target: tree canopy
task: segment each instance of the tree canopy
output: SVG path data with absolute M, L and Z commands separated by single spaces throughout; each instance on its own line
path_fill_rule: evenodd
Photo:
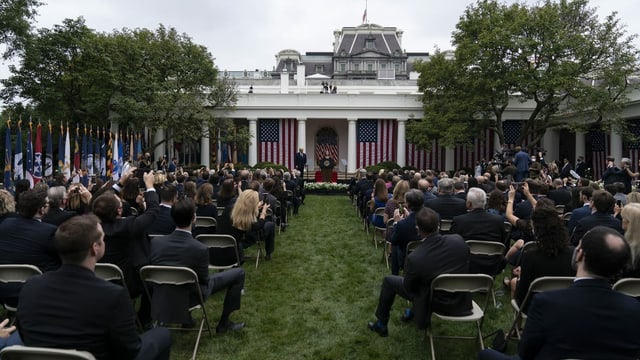
M 37 9 L 42 3 L 36 0 L 0 0 L 0 44 L 7 46 L 3 55 L 5 60 L 10 58 L 22 49 L 25 42 L 31 33 L 32 29 L 32 22 L 37 14 Z
M 124 29 L 110 33 L 98 33 L 88 28 L 82 18 L 65 20 L 61 25 L 36 30 L 26 41 L 18 64 L 10 66 L 11 77 L 2 80 L 4 87 L 0 94 L 11 112 L 18 113 L 26 108 L 33 110 L 32 117 L 68 122 L 72 125 L 80 124 L 108 127 L 113 120 L 123 128 L 141 129 L 145 127 L 170 130 L 161 143 L 171 138 L 180 141 L 191 141 L 209 135 L 209 129 L 221 127 L 225 130 L 234 127 L 234 123 L 213 115 L 212 109 L 224 110 L 215 112 L 223 115 L 235 105 L 237 90 L 233 83 L 218 78 L 212 55 L 202 46 L 194 43 L 188 35 L 179 33 L 173 28 L 167 28 L 161 25 L 156 30 L 142 29 Z
M 620 115 L 627 93 L 631 88 L 630 77 L 638 72 L 638 50 L 634 48 L 633 41 L 637 35 L 629 35 L 614 13 L 600 20 L 586 0 L 545 1 L 533 6 L 518 4 L 506 5 L 493 0 L 481 0 L 467 8 L 456 27 L 451 39 L 456 49 L 451 53 L 438 51 L 429 61 L 420 63 L 416 67 L 420 74 L 418 84 L 423 96 L 424 118 L 409 122 L 407 139 L 425 148 L 430 147 L 431 141 L 437 139 L 445 146 L 470 143 L 473 137 L 487 129 L 493 129 L 504 143 L 503 124 L 505 111 L 526 102 L 531 110 L 523 121 L 518 144 L 522 144 L 525 137 L 533 135 L 533 144 L 541 139 L 547 128 L 566 127 L 583 130 L 595 124 L 608 128 L 616 124 L 623 134 L 626 126 Z

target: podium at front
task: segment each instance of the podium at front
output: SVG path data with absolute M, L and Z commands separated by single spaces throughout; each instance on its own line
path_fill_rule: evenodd
M 324 157 L 320 162 L 320 165 L 322 178 L 322 182 L 332 182 L 332 178 L 333 170 L 335 163 L 332 158 L 328 158 Z

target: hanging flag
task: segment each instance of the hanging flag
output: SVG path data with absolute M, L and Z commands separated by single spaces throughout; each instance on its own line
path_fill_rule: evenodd
M 124 161 L 124 141 L 122 137 L 123 136 L 121 136 L 117 146 L 118 150 L 118 155 L 113 158 L 117 158 L 118 166 L 118 175 L 121 176 L 122 174 L 123 167 Z
M 100 153 L 101 145 L 100 136 L 100 132 L 98 128 L 96 130 L 96 137 L 94 147 L 94 172 L 95 176 L 101 176 L 100 172 L 101 168 L 101 163 L 100 159 L 101 159 Z
M 87 139 L 87 129 L 85 124 L 82 140 L 81 155 L 81 161 L 80 168 L 84 170 L 88 169 L 87 168 Z
M 62 172 L 68 180 L 69 179 L 71 178 L 71 158 L 70 141 L 69 126 L 67 123 L 66 133 L 66 137 L 64 145 L 64 160 Z
M 90 177 L 94 175 L 94 150 L 92 134 L 92 129 L 90 126 L 89 130 L 88 145 L 87 143 L 86 150 L 87 155 L 86 159 L 87 173 Z
M 33 166 L 33 156 L 32 133 L 32 124 L 31 119 L 29 123 L 29 128 L 27 136 L 26 151 L 26 169 L 25 174 L 26 178 L 30 183 L 30 188 L 33 188 L 34 183 L 34 179 L 33 175 L 34 171 Z
M 120 176 L 120 164 L 119 160 L 121 147 L 119 144 L 118 133 L 117 131 L 114 135 L 114 139 L 111 145 L 112 147 L 112 169 L 111 167 L 112 175 L 112 179 L 115 181 L 119 180 Z
M 45 163 L 44 176 L 48 177 L 53 175 L 53 156 L 52 131 L 52 127 L 50 122 L 49 120 L 48 129 L 49 129 L 47 141 L 47 146 L 45 158 Z
M 294 156 L 296 152 L 297 138 L 297 130 L 296 119 L 265 119 L 259 121 L 259 132 L 258 161 L 262 163 L 266 161 L 283 165 L 289 168 L 293 168 Z M 227 155 L 231 158 L 231 153 Z
M 63 174 L 64 164 L 64 126 L 61 121 L 60 130 L 60 131 L 58 143 L 58 173 Z
M 33 176 L 34 184 L 36 184 L 42 180 L 42 176 L 43 172 L 42 167 L 42 141 L 41 137 L 42 127 L 40 123 L 37 124 L 36 131 L 35 150 L 34 155 L 34 159 Z
M 19 180 L 24 179 L 23 157 L 22 156 L 22 143 L 21 126 L 22 122 L 20 119 L 18 122 L 18 129 L 16 141 L 16 147 L 14 157 L 14 180 Z
M 106 175 L 107 179 L 110 179 L 113 175 L 113 141 L 112 134 L 109 130 L 106 151 L 105 161 L 106 167 Z
M 143 156 L 142 143 L 142 141 L 140 133 L 138 131 L 136 138 L 135 157 L 136 161 L 139 157 Z
M 134 155 L 135 150 L 134 152 L 135 133 L 132 131 L 129 135 L 129 150 L 128 159 L 130 164 L 133 164 L 133 162 L 136 158 Z
M 362 18 L 362 23 L 366 23 L 367 17 L 367 9 L 365 8 Z
M 11 147 L 11 137 L 10 120 L 8 120 L 7 123 L 5 143 L 4 171 L 4 185 L 6 189 L 10 189 L 12 187 L 11 176 L 11 172 L 12 168 L 11 164 L 12 160 Z
M 76 129 L 76 133 L 74 139 L 74 148 L 73 165 L 73 169 L 78 175 L 81 171 L 81 161 L 80 146 L 80 142 L 79 140 L 80 136 L 79 131 L 79 127 L 77 124 Z
M 102 139 L 100 145 L 100 175 L 105 181 L 107 173 L 106 152 L 106 147 L 107 149 L 106 142 L 106 133 L 104 128 L 102 131 Z
M 394 120 L 386 119 L 359 119 L 357 125 L 357 139 L 356 158 L 357 162 L 356 167 L 359 168 L 377 164 L 384 161 L 396 161 L 396 125 Z

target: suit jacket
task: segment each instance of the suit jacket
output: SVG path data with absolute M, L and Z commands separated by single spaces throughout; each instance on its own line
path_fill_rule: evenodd
M 560 173 L 560 177 L 563 178 L 567 178 L 571 177 L 570 171 L 573 169 L 572 165 L 569 161 L 562 166 Z
M 404 219 L 395 224 L 391 231 L 392 231 L 390 242 L 394 245 L 398 247 L 402 253 L 405 253 L 407 244 L 412 241 L 417 241 L 421 239 L 421 238 L 416 229 L 415 212 L 410 212 L 408 216 Z
M 464 214 L 467 212 L 466 203 L 465 201 L 452 195 L 440 195 L 435 199 L 427 201 L 425 206 L 431 208 L 439 214 L 441 219 L 451 219 L 456 216 Z
M 74 216 L 78 215 L 78 213 L 74 211 L 68 211 L 58 208 L 50 208 L 47 214 L 42 218 L 42 222 L 48 223 L 53 225 L 58 226 L 70 218 Z
M 295 156 L 295 169 L 296 169 L 302 172 L 304 171 L 304 168 L 307 162 L 307 158 L 305 153 L 303 153 L 298 152 Z
M 558 189 L 554 189 L 550 191 L 549 190 L 548 197 L 549 199 L 553 200 L 556 205 L 569 205 L 571 201 L 571 192 L 565 188 L 562 188 Z
M 637 359 L 640 355 L 640 329 L 637 325 L 640 321 L 640 302 L 629 296 L 613 291 L 606 280 L 596 279 L 578 280 L 568 289 L 543 292 L 535 295 L 528 312 L 528 317 L 519 346 L 519 355 L 523 360 L 534 359 L 565 359 L 569 358 L 592 359 Z
M 188 267 L 197 274 L 203 294 L 207 288 L 209 275 L 208 271 L 209 259 L 209 250 L 207 246 L 194 239 L 190 233 L 179 230 L 175 230 L 171 234 L 156 238 L 151 243 L 151 251 L 149 259 L 152 265 L 176 266 Z
M 56 251 L 53 240 L 56 229 L 56 226 L 33 219 L 21 217 L 15 217 L 4 220 L 0 225 L 0 264 L 29 264 L 37 266 L 43 272 L 54 270 L 60 266 L 60 260 Z
M 450 233 L 455 233 L 461 235 L 466 240 L 479 240 L 503 242 L 504 232 L 504 221 L 502 216 L 491 214 L 482 209 L 474 209 L 466 214 L 457 216 L 453 218 L 452 227 Z
M 19 301 L 17 326 L 24 345 L 63 348 L 71 348 L 90 352 L 98 359 L 134 359 L 141 347 L 141 342 L 136 329 L 136 315 L 128 294 L 125 288 L 97 278 L 91 270 L 80 266 L 65 264 L 58 270 L 30 279 L 23 287 Z
M 621 221 L 617 219 L 610 214 L 600 212 L 596 211 L 590 215 L 585 217 L 578 222 L 571 237 L 572 244 L 577 247 L 577 245 L 584 234 L 591 229 L 597 226 L 604 226 L 609 227 L 617 231 L 622 235 L 624 234 L 621 225 Z
M 159 209 L 158 194 L 154 191 L 145 191 L 144 196 L 147 207 L 144 213 L 137 216 L 117 219 L 113 222 L 107 223 L 103 222 L 102 227 L 105 234 L 104 240 L 105 244 L 105 254 L 100 262 L 117 264 L 123 272 L 128 286 L 133 295 L 141 291 L 141 283 L 136 268 L 148 264 L 149 248 L 149 242 L 144 231 L 155 221 Z
M 514 164 L 519 172 L 525 172 L 529 171 L 529 167 L 530 159 L 528 154 L 524 151 L 520 151 L 515 154 L 514 159 Z
M 423 330 L 430 321 L 431 311 L 449 315 L 465 315 L 471 313 L 471 298 L 469 294 L 459 294 L 435 293 L 433 301 L 430 301 L 430 288 L 432 280 L 440 274 L 463 274 L 468 272 L 470 254 L 468 246 L 459 235 L 444 235 L 436 234 L 425 239 L 418 248 L 411 253 L 405 261 L 405 267 L 404 286 L 409 293 L 413 294 L 413 306 L 416 322 L 419 328 Z
M 571 218 L 568 223 L 567 225 L 569 234 L 572 235 L 575 228 L 578 222 L 585 217 L 591 215 L 592 211 L 591 207 L 587 204 L 579 208 L 577 208 L 572 211 Z
M 171 233 L 175 230 L 176 226 L 171 216 L 171 208 L 167 206 L 160 206 L 156 216 L 155 220 L 147 229 L 147 234 L 155 234 L 166 235 Z

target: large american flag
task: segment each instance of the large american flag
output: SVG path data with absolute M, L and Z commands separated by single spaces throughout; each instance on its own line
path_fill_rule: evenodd
M 454 165 L 455 169 L 469 168 L 473 170 L 475 167 L 476 162 L 478 162 L 482 159 L 485 159 L 489 163 L 492 159 L 496 149 L 495 138 L 495 131 L 491 129 L 487 129 L 483 131 L 483 133 L 478 135 L 472 139 L 472 145 L 456 145 L 454 152 Z
M 415 167 L 419 170 L 425 170 L 429 169 L 434 170 L 443 170 L 445 166 L 445 147 L 439 146 L 437 141 L 433 139 L 431 147 L 425 150 L 419 150 L 416 145 L 407 142 L 406 151 L 406 165 Z
M 391 119 L 359 119 L 357 126 L 357 147 L 356 152 L 357 168 L 367 167 L 385 161 L 396 161 L 396 146 L 397 130 L 395 121 Z
M 609 137 L 602 131 L 598 129 L 592 129 L 589 133 L 590 142 L 591 148 L 591 155 L 592 173 L 593 179 L 597 180 L 600 179 L 606 167 L 606 157 L 609 150 Z
M 517 142 L 520 136 L 522 130 L 523 122 L 518 120 L 507 120 L 502 123 L 505 144 L 510 148 L 517 146 L 530 147 L 530 145 L 534 145 L 533 142 L 534 134 L 532 133 L 528 134 L 521 142 Z
M 316 136 L 315 155 L 316 159 L 316 163 L 323 159 L 326 153 L 329 152 L 330 156 L 337 165 L 338 163 L 338 155 L 337 135 L 333 129 L 329 128 L 323 128 L 318 131 Z
M 626 144 L 628 152 L 628 155 L 631 161 L 631 168 L 637 171 L 638 161 L 640 158 L 640 121 L 635 121 L 629 123 L 629 129 L 631 133 L 635 136 L 636 140 L 627 142 Z
M 283 165 L 290 169 L 294 168 L 294 157 L 296 152 L 297 142 L 297 125 L 295 119 L 259 119 L 258 145 L 258 162 L 270 162 Z

